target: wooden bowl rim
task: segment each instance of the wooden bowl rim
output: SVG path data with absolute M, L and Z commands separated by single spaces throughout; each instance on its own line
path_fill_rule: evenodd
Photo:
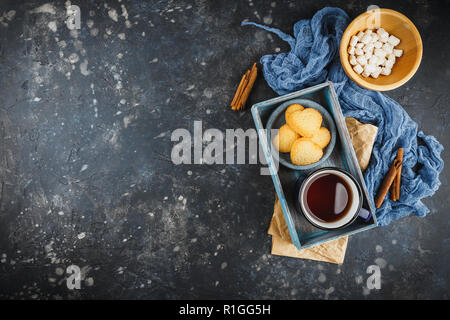
M 343 68 L 348 77 L 364 88 L 377 91 L 386 91 L 398 88 L 412 78 L 416 71 L 417 71 L 422 59 L 423 49 L 422 40 L 418 30 L 411 20 L 401 13 L 391 9 L 382 8 L 368 11 L 365 12 L 356 17 L 347 27 L 342 36 L 340 46 L 340 60 Z M 384 84 L 382 85 L 371 83 L 360 77 L 352 68 L 348 60 L 347 46 L 350 39 L 351 35 L 349 35 L 351 29 L 356 22 L 374 13 L 375 11 L 379 11 L 382 14 L 390 14 L 395 16 L 410 26 L 414 37 L 418 44 L 418 53 L 413 65 L 409 72 L 404 77 L 397 81 L 389 84 Z M 342 41 L 348 37 L 348 41 Z

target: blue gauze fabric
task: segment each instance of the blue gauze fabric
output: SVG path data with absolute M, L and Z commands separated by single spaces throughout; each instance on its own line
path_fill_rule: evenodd
M 371 123 L 379 128 L 369 165 L 365 173 L 365 182 L 373 205 L 376 193 L 391 165 L 399 147 L 404 147 L 404 160 L 402 169 L 401 192 L 400 201 L 394 202 L 387 198 L 376 212 L 379 225 L 384 226 L 395 220 L 413 213 L 421 218 L 430 211 L 422 202 L 422 198 L 433 195 L 440 185 L 439 175 L 443 168 L 443 161 L 440 156 L 443 147 L 434 137 L 417 130 L 418 126 L 398 103 L 382 93 L 361 88 L 346 76 L 339 61 L 339 42 L 349 22 L 349 16 L 341 9 L 326 7 L 317 12 L 311 20 L 301 20 L 294 25 L 294 37 L 284 33 L 279 30 L 250 22 L 243 22 L 242 25 L 254 25 L 276 34 L 283 40 L 289 43 L 291 50 L 285 53 L 265 55 L 261 59 L 264 77 L 271 88 L 281 95 L 322 83 L 328 80 L 333 82 L 344 116 L 353 117 L 363 123 Z

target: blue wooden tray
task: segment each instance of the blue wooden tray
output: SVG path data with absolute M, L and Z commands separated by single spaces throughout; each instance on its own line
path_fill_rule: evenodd
M 304 249 L 346 236 L 374 228 L 378 225 L 372 204 L 370 203 L 366 186 L 351 141 L 339 103 L 331 82 L 328 82 L 258 103 L 252 106 L 251 112 L 258 132 L 260 143 L 265 155 L 290 234 L 293 244 L 299 249 Z M 320 165 L 310 170 L 293 170 L 275 162 L 269 148 L 270 142 L 267 138 L 265 127 L 271 113 L 284 102 L 296 98 L 308 99 L 318 103 L 327 109 L 332 116 L 336 126 L 337 131 L 336 144 L 330 157 Z M 295 193 L 297 182 L 307 176 L 311 171 L 330 166 L 340 168 L 352 174 L 359 183 L 363 191 L 363 207 L 371 212 L 371 218 L 367 221 L 360 218 L 344 229 L 328 231 L 317 228 L 310 224 L 296 208 L 295 201 Z

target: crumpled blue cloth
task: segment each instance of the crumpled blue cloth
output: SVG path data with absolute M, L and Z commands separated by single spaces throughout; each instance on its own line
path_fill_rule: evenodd
M 384 226 L 395 220 L 413 213 L 421 217 L 425 216 L 430 210 L 420 201 L 425 197 L 433 195 L 440 185 L 439 176 L 444 164 L 440 155 L 444 147 L 433 137 L 418 130 L 418 126 L 398 103 L 382 93 L 364 89 L 348 78 L 342 68 L 339 59 L 339 42 L 349 22 L 348 16 L 342 9 L 326 7 L 317 12 L 311 20 L 301 20 L 294 25 L 294 37 L 284 33 L 277 29 L 271 28 L 251 22 L 243 22 L 242 25 L 254 25 L 276 34 L 283 40 L 289 43 L 291 50 L 285 53 L 265 55 L 261 59 L 264 77 L 271 88 L 281 95 L 315 85 L 329 80 L 333 82 L 344 116 L 353 117 L 361 122 L 373 124 L 379 128 L 370 162 L 364 176 L 372 204 L 377 191 L 396 156 L 396 152 L 399 147 L 404 147 L 404 160 L 402 169 L 401 192 L 400 201 L 394 202 L 387 197 L 376 213 L 379 225 Z

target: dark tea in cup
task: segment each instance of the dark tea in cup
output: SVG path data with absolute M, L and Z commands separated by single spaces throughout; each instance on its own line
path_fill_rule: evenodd
M 316 227 L 324 229 L 337 229 L 348 225 L 356 219 L 361 208 L 362 202 L 362 192 L 360 186 L 350 174 L 338 168 L 323 168 L 313 172 L 306 178 L 301 183 L 298 194 L 297 205 L 307 220 Z
M 311 182 L 306 189 L 306 207 L 316 218 L 326 222 L 333 222 L 342 218 L 348 211 L 353 197 L 351 189 L 347 182 L 337 174 L 333 173 L 323 173 L 316 176 Z

